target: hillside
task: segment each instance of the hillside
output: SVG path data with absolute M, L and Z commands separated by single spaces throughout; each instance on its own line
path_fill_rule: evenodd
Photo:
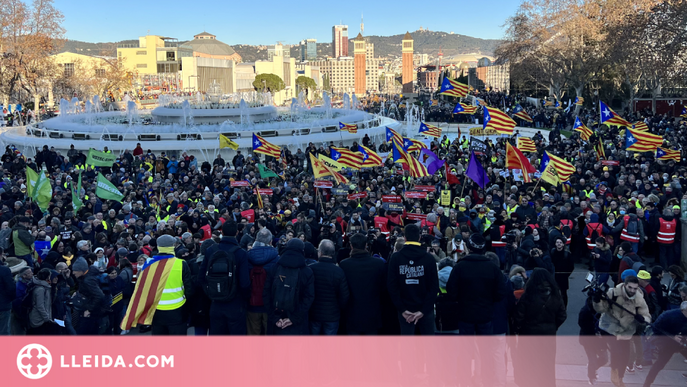
M 441 49 L 446 57 L 460 54 L 479 53 L 486 55 L 492 55 L 500 40 L 482 39 L 463 35 L 423 30 L 412 32 L 415 52 L 435 56 Z M 66 40 L 61 51 L 67 51 L 91 55 L 101 55 L 116 56 L 116 46 L 121 43 L 136 43 L 137 39 L 112 43 L 94 43 Z M 404 34 L 389 36 L 371 36 L 367 37 L 375 46 L 375 56 L 385 58 L 401 57 L 401 42 Z M 231 47 L 240 54 L 245 62 L 251 62 L 267 58 L 266 46 L 259 46 L 238 44 Z M 318 56 L 322 58 L 332 55 L 331 42 L 318 42 L 317 46 Z M 291 48 L 291 57 L 298 58 L 298 46 L 294 44 Z M 353 55 L 353 43 L 349 41 L 349 54 Z M 356 36 L 351 33 L 350 40 Z

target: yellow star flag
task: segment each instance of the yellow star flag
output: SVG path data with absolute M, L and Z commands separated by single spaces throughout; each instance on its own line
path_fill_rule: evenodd
M 322 154 L 318 154 L 317 159 L 327 167 L 328 167 L 338 172 L 345 168 L 347 168 L 347 166 L 333 159 Z
M 224 135 L 220 134 L 219 139 L 219 148 L 221 149 L 226 148 L 230 148 L 236 151 L 239 147 L 239 145 L 235 142 Z

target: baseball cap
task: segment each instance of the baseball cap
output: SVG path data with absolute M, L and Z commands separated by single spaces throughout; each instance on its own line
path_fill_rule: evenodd
M 639 279 L 646 280 L 650 280 L 651 278 L 651 276 L 649 272 L 645 270 L 640 270 L 637 275 L 638 280 Z

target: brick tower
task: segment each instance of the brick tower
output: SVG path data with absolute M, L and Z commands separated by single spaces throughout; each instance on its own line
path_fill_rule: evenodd
M 353 40 L 354 44 L 354 86 L 355 92 L 359 97 L 366 93 L 366 43 L 361 33 L 359 33 L 357 37 Z
M 402 91 L 404 94 L 413 92 L 413 39 L 411 35 L 407 32 L 402 40 Z

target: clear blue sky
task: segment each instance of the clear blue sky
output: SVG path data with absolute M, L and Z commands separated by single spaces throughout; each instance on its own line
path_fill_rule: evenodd
M 320 0 L 282 1 L 275 0 L 240 1 L 118 0 L 112 2 L 61 0 L 55 0 L 55 5 L 65 16 L 64 25 L 68 39 L 92 42 L 111 42 L 137 38 L 147 33 L 178 38 L 180 40 L 191 40 L 193 35 L 204 30 L 217 35 L 217 39 L 229 44 L 274 44 L 277 40 L 291 45 L 305 38 L 314 38 L 321 42 L 331 42 L 331 26 L 342 22 L 349 26 L 349 36 L 354 37 L 359 31 L 361 12 L 364 13 L 365 35 L 394 35 L 417 30 L 420 26 L 435 31 L 442 31 L 482 38 L 497 39 L 503 36 L 502 26 L 507 18 L 513 15 L 519 4 L 520 0 L 491 0 L 446 2 L 357 0 L 332 1 Z

